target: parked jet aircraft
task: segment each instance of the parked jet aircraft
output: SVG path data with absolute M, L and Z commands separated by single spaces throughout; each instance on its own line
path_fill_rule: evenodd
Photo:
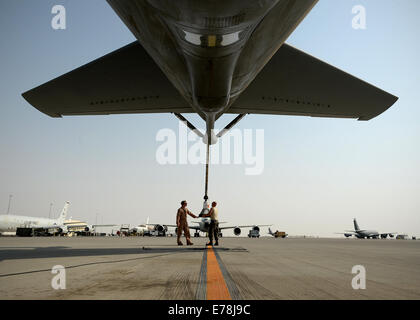
M 71 220 L 69 221 L 65 221 L 64 224 L 67 230 L 67 232 L 79 233 L 84 232 L 91 232 L 89 233 L 95 232 L 96 228 L 99 227 L 113 227 L 118 225 L 112 224 L 106 224 L 98 225 L 96 224 L 92 225 L 85 222 L 75 220 Z
M 380 236 L 382 239 L 386 239 L 388 236 L 393 237 L 397 233 L 393 232 L 389 233 L 390 232 L 384 233 L 378 233 L 377 231 L 371 230 L 361 230 L 355 218 L 354 219 L 353 221 L 354 225 L 354 230 L 348 231 L 345 232 L 347 233 L 343 233 L 345 237 L 349 237 L 354 236 L 360 239 L 365 239 L 363 238 L 371 239 L 371 238 L 375 239 L 379 239 Z
M 129 232 L 135 234 L 143 235 L 148 234 L 153 231 L 156 231 L 161 233 L 165 231 L 166 232 L 167 231 L 167 227 L 166 225 L 156 224 L 150 224 L 149 221 L 149 216 L 145 224 L 141 224 L 137 226 L 130 229 Z
M 68 208 L 70 203 L 67 201 L 64 206 L 63 210 L 57 219 L 51 219 L 38 217 L 34 217 L 13 215 L 0 215 L 0 233 L 5 233 L 9 234 L 12 232 L 16 232 L 16 235 L 31 235 L 33 230 L 41 230 L 56 229 L 58 232 L 63 233 L 67 232 L 67 227 L 64 223 L 67 214 Z
M 191 222 L 198 225 L 190 225 L 189 228 L 195 230 L 194 237 L 200 237 L 200 232 L 208 233 L 210 225 L 211 219 L 203 216 L 209 212 L 209 206 L 206 200 L 203 205 L 203 209 L 199 215 L 199 221 L 193 221 Z M 146 224 L 130 230 L 131 231 L 147 233 L 154 231 L 156 231 L 160 233 L 168 231 L 168 227 L 172 227 L 175 228 L 175 234 L 177 231 L 177 225 L 165 224 L 152 224 L 148 223 L 149 219 L 148 217 Z M 221 236 L 222 234 L 221 230 L 229 229 L 233 229 L 234 234 L 238 237 L 241 233 L 241 228 L 252 228 L 253 231 L 258 233 L 260 229 L 259 227 L 266 226 L 271 226 L 269 225 L 256 225 L 240 226 L 236 226 L 220 227 L 220 225 L 226 222 L 219 222 L 219 233 Z M 134 230 L 137 229 L 138 231 Z
M 195 230 L 194 237 L 199 237 L 200 235 L 199 231 L 200 232 L 208 233 L 209 232 L 210 222 L 211 222 L 210 218 L 200 218 L 200 220 L 198 221 L 194 221 L 192 222 L 198 225 L 189 225 L 189 229 L 191 229 Z M 221 236 L 222 234 L 222 230 L 230 229 L 234 229 L 233 230 L 234 235 L 239 236 L 242 232 L 241 228 L 253 228 L 251 229 L 255 232 L 259 232 L 260 231 L 260 227 L 267 226 L 271 226 L 269 225 L 255 225 L 233 226 L 228 226 L 226 227 L 220 226 L 220 224 L 223 224 L 224 222 L 219 223 L 219 233 Z M 165 225 L 168 227 L 175 227 L 177 231 L 177 226 L 175 225 Z

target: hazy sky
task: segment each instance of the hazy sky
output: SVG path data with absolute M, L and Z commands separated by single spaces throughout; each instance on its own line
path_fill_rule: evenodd
M 352 218 L 357 217 L 362 228 L 420 235 L 420 138 L 419 37 L 420 23 L 417 16 L 420 9 L 419 0 L 386 0 L 352 1 L 321 0 L 289 39 L 288 43 L 401 98 L 390 110 L 368 123 L 349 120 L 298 117 L 249 115 L 238 125 L 238 129 L 264 129 L 265 167 L 263 174 L 255 176 L 244 175 L 245 165 L 219 165 L 210 167 L 210 198 L 218 201 L 220 219 L 235 224 L 272 223 L 275 229 L 284 230 L 291 234 L 308 234 L 328 236 L 352 227 Z M 10 213 L 47 217 L 51 201 L 54 214 L 58 214 L 66 200 L 72 201 L 68 215 L 94 223 L 98 213 L 98 222 L 140 224 L 149 216 L 152 223 L 174 223 L 180 199 L 188 199 L 191 211 L 199 213 L 202 203 L 205 168 L 201 165 L 159 165 L 154 157 L 160 142 L 156 142 L 156 133 L 163 128 L 178 129 L 178 120 L 172 115 L 128 115 L 50 118 L 30 106 L 21 96 L 23 92 L 134 41 L 133 36 L 104 0 L 75 1 L 0 0 L 0 92 L 0 213 L 6 213 L 10 193 L 13 197 Z M 51 7 L 61 3 L 67 8 L 67 29 L 59 31 L 51 29 Z M 367 30 L 354 30 L 351 26 L 352 6 L 363 4 L 367 11 Z M 226 124 L 231 117 L 223 117 L 218 126 Z M 196 116 L 190 118 L 199 126 L 200 120 Z

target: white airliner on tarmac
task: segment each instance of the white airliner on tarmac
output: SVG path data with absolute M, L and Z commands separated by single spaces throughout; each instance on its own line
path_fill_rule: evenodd
M 143 235 L 148 232 L 157 231 L 161 232 L 165 230 L 166 232 L 167 230 L 164 225 L 154 224 L 150 224 L 149 221 L 149 217 L 148 217 L 145 224 L 141 224 L 130 229 L 129 232 L 135 234 Z
M 211 221 L 210 218 L 202 218 L 198 221 L 192 221 L 198 225 L 194 226 L 189 226 L 190 229 L 194 229 L 195 230 L 194 237 L 199 237 L 199 233 L 200 231 L 208 234 Z M 234 229 L 233 230 L 234 235 L 239 236 L 241 233 L 241 228 L 251 228 L 253 232 L 259 235 L 260 227 L 265 226 L 272 226 L 270 225 L 247 225 L 245 226 L 232 226 L 220 227 L 219 225 L 219 230 L 220 236 L 222 230 L 230 229 Z M 224 222 L 220 223 L 221 224 Z
M 91 225 L 85 222 L 80 221 L 76 220 L 70 220 L 72 219 L 65 221 L 64 224 L 65 228 L 64 229 L 66 233 L 80 234 L 82 232 L 89 232 L 93 233 L 95 232 L 97 227 L 114 227 L 118 226 L 115 224 L 97 225 L 98 224 Z
M 140 225 L 131 229 L 130 228 L 130 232 L 142 235 L 147 234 L 154 231 L 161 233 L 168 231 L 168 227 L 172 227 L 175 228 L 175 234 L 177 231 L 177 226 L 168 224 L 146 224 Z M 194 237 L 200 237 L 200 231 L 204 233 L 209 233 L 210 222 L 211 222 L 210 218 L 201 218 L 197 221 L 191 222 L 197 225 L 189 225 L 189 229 L 195 230 Z M 245 226 L 236 226 L 218 227 L 220 236 L 222 235 L 221 230 L 228 229 L 233 229 L 234 235 L 239 236 L 242 232 L 241 228 L 251 228 L 254 234 L 259 234 L 260 227 L 265 226 L 270 226 L 268 225 L 249 225 Z M 221 222 L 218 224 L 222 224 L 225 222 Z
M 198 225 L 189 225 L 189 229 L 195 230 L 194 237 L 200 237 L 200 231 L 204 233 L 208 233 L 211 221 L 210 217 L 203 217 L 210 211 L 209 206 L 206 200 L 203 205 L 203 209 L 199 215 L 199 220 L 192 222 Z M 222 236 L 222 230 L 233 229 L 234 235 L 239 236 L 242 232 L 241 228 L 251 228 L 253 237 L 259 237 L 260 227 L 267 226 L 272 226 L 270 225 L 252 225 L 236 226 L 232 226 L 220 227 L 220 225 L 226 222 L 219 222 L 219 228 L 218 226 L 219 232 L 219 236 Z M 177 232 L 177 225 L 165 225 L 161 226 L 156 224 L 156 228 L 161 227 L 167 229 L 167 227 L 176 227 L 175 232 Z
M 19 236 L 27 236 L 32 235 L 33 231 L 40 230 L 56 229 L 59 233 L 63 233 L 67 232 L 67 226 L 65 226 L 64 222 L 67 215 L 68 208 L 70 203 L 67 200 L 62 211 L 57 219 L 52 219 L 39 217 L 35 217 L 12 215 L 0 215 L 0 234 L 5 235 L 10 235 L 14 233 Z

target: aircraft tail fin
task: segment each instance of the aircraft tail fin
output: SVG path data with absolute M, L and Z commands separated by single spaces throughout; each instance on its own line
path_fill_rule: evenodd
M 149 225 L 149 217 L 147 217 L 146 224 L 146 226 Z
M 273 233 L 270 227 L 268 229 L 270 235 L 273 235 Z
M 66 220 L 68 208 L 70 204 L 70 203 L 71 202 L 67 201 L 64 206 L 62 212 L 61 212 L 59 217 L 58 218 L 58 219 L 61 225 L 62 223 L 63 225 L 65 218 Z
M 355 231 L 360 231 L 359 225 L 358 224 L 356 219 L 355 217 L 353 221 L 354 223 L 354 227 Z

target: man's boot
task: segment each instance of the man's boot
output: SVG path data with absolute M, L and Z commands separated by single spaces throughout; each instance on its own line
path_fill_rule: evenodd
M 211 241 L 207 243 L 206 246 L 213 246 L 213 245 L 212 241 Z
M 217 240 L 216 242 L 215 240 L 215 242 L 214 246 L 218 246 L 219 245 Z
M 187 245 L 193 245 L 193 243 L 189 240 L 187 240 Z
M 183 245 L 183 244 L 180 239 L 180 237 L 177 238 L 177 243 L 179 246 Z

